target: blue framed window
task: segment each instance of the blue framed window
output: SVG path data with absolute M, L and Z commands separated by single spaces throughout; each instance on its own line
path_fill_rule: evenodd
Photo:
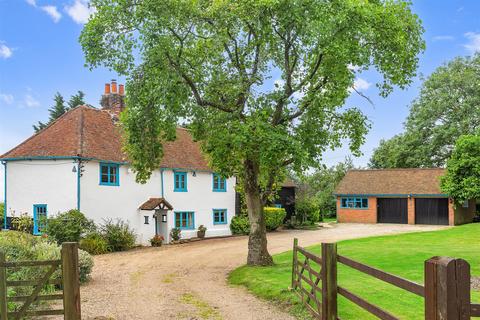
M 227 210 L 225 209 L 213 209 L 213 223 L 214 225 L 221 224 L 227 224 Z
M 119 166 L 118 164 L 108 163 L 100 163 L 100 185 L 117 186 L 119 186 Z
M 342 197 L 340 206 L 341 208 L 360 209 L 368 209 L 368 198 L 364 197 Z
M 221 176 L 218 174 L 214 173 L 213 176 L 213 191 L 216 192 L 226 192 L 226 179 Z
M 282 204 L 280 203 L 276 203 L 275 202 L 274 207 L 278 208 L 282 208 Z
M 174 172 L 174 191 L 177 192 L 187 192 L 187 173 L 185 172 Z
M 33 233 L 34 235 L 38 235 L 42 234 L 43 230 L 45 229 L 47 216 L 47 205 L 45 204 L 36 204 L 34 205 L 33 206 L 33 220 L 34 224 Z
M 194 216 L 194 212 L 175 212 L 175 226 L 176 228 L 185 229 L 195 229 Z

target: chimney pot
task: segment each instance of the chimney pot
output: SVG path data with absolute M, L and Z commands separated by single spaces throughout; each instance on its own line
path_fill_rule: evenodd
M 124 94 L 124 86 L 125 85 L 121 84 L 119 86 L 119 95 L 123 96 Z
M 108 83 L 106 83 L 105 86 L 105 90 L 104 94 L 108 95 L 109 93 L 110 95 L 111 89 L 110 84 Z
M 112 79 L 111 84 L 112 93 L 117 93 L 117 84 L 115 79 Z

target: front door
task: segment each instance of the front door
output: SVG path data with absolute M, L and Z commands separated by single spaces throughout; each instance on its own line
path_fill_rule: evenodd
M 156 235 L 159 235 L 164 237 L 165 241 L 168 241 L 168 217 L 167 212 L 169 212 L 165 209 L 157 209 L 154 214 L 155 220 L 155 231 Z
M 46 224 L 47 212 L 47 205 L 45 204 L 35 204 L 33 207 L 33 217 L 34 225 L 33 232 L 36 236 L 37 235 L 41 234 L 44 230 L 45 224 Z

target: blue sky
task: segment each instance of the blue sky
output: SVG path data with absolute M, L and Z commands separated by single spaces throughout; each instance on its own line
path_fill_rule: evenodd
M 118 76 L 105 69 L 96 69 L 91 71 L 84 66 L 84 60 L 78 38 L 83 26 L 90 14 L 86 0 L 0 0 L 0 154 L 4 153 L 30 136 L 33 132 L 32 125 L 39 120 L 44 121 L 48 118 L 48 109 L 52 104 L 52 98 L 57 91 L 67 98 L 78 90 L 86 92 L 86 101 L 94 106 L 98 106 L 104 83 Z M 438 66 L 456 56 L 469 55 L 476 51 L 480 51 L 480 21 L 477 16 L 480 11 L 480 1 L 443 1 L 420 0 L 414 1 L 413 8 L 423 22 L 427 47 L 425 52 L 420 58 L 419 74 L 427 76 Z M 362 149 L 364 156 L 353 160 L 358 166 L 366 165 L 373 149 L 377 146 L 380 139 L 390 137 L 402 131 L 402 123 L 407 115 L 410 102 L 416 97 L 421 82 L 419 76 L 407 90 L 396 89 L 387 99 L 380 98 L 374 85 L 379 77 L 373 72 L 366 72 L 357 79 L 358 89 L 373 100 L 374 106 L 354 93 L 346 105 L 360 107 L 367 115 L 372 122 L 372 128 Z M 342 160 L 349 154 L 348 149 L 343 148 L 336 151 L 325 154 L 324 161 L 328 166 Z M 3 196 L 3 183 L 0 183 L 0 200 Z M 0 181 L 3 181 L 3 171 L 0 171 Z

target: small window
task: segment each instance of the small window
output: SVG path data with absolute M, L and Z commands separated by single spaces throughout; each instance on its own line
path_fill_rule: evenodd
M 175 172 L 174 175 L 174 191 L 177 192 L 186 192 L 187 190 L 187 173 L 185 172 Z
M 100 163 L 100 185 L 120 186 L 119 185 L 119 165 L 117 164 L 105 163 Z
M 176 228 L 185 229 L 193 229 L 195 228 L 194 219 L 194 212 L 175 212 L 175 226 Z
M 144 224 L 149 224 L 149 216 L 144 216 Z
M 219 224 L 226 224 L 227 222 L 227 210 L 225 209 L 214 209 L 213 212 L 213 221 L 214 225 Z
M 216 192 L 225 192 L 226 190 L 226 179 L 219 175 L 214 173 L 213 176 L 213 191 Z
M 368 209 L 368 198 L 360 197 L 342 197 L 341 200 L 340 207 L 343 208 L 362 209 Z

